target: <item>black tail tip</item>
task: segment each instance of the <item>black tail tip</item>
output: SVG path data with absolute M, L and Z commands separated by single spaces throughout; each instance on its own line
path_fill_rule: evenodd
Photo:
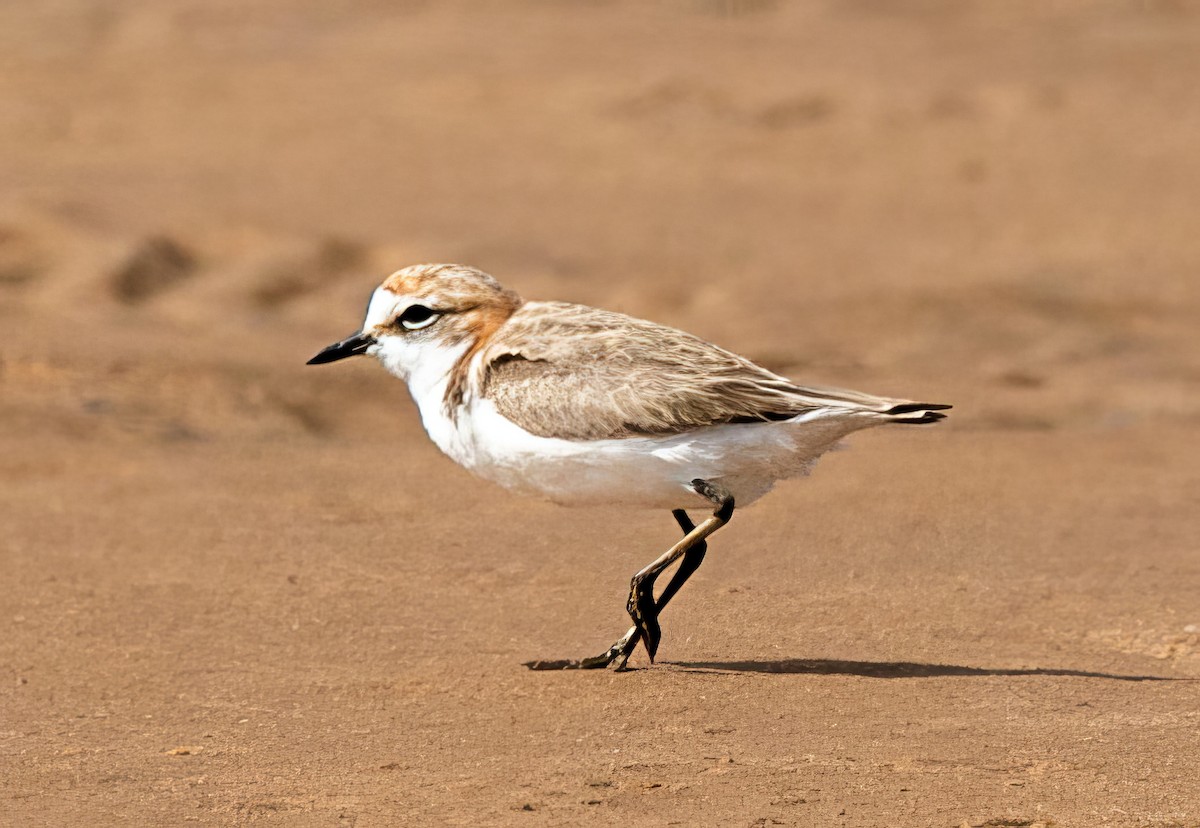
M 897 415 L 927 411 L 929 412 L 952 409 L 952 405 L 946 404 L 918 403 L 904 403 L 892 407 L 885 412 L 887 415 Z M 939 419 L 946 415 L 938 415 Z

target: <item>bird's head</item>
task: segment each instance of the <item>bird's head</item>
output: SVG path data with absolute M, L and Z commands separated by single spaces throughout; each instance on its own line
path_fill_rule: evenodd
M 520 296 L 501 285 L 490 275 L 470 267 L 452 264 L 412 265 L 392 274 L 372 294 L 361 330 L 341 341 L 328 346 L 309 360 L 308 364 L 322 364 L 361 354 L 376 356 L 390 372 L 408 381 L 420 365 L 440 365 L 452 357 L 457 357 L 489 338 L 523 302 Z

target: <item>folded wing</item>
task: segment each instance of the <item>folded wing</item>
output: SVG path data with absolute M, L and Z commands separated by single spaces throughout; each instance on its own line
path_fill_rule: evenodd
M 805 414 L 842 413 L 904 423 L 932 422 L 945 416 L 935 412 L 948 406 L 882 398 L 851 391 L 798 386 L 737 355 L 684 332 L 620 314 L 578 305 L 530 302 L 513 315 L 481 356 L 479 386 L 503 416 L 534 435 L 575 440 L 618 439 L 639 436 L 671 434 L 717 424 L 785 421 Z

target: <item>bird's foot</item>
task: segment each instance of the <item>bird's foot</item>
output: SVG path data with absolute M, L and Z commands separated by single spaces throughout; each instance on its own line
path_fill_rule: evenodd
M 609 668 L 619 672 L 626 670 L 628 660 L 641 636 L 640 632 L 635 628 L 633 628 L 602 653 L 596 656 L 582 659 L 578 664 L 578 669 L 602 669 Z
M 611 668 L 617 671 L 625 670 L 629 655 L 621 646 L 622 642 L 619 641 L 600 655 L 582 659 L 578 664 L 578 669 L 600 669 Z
M 592 669 L 610 668 L 616 671 L 627 671 L 627 662 L 642 635 L 636 628 L 632 628 L 608 649 L 598 655 L 581 659 L 541 659 L 524 663 L 529 669 L 541 671 L 550 670 Z

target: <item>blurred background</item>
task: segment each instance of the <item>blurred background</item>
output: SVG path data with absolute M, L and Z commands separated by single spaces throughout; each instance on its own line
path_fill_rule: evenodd
M 31 414 L 44 429 L 193 432 L 345 428 L 321 403 L 331 378 L 298 368 L 313 347 L 354 328 L 369 289 L 391 270 L 420 261 L 461 261 L 486 269 L 527 296 L 591 302 L 684 327 L 811 381 L 870 384 L 877 394 L 952 398 L 964 405 L 960 426 L 1094 427 L 1147 418 L 1195 421 L 1198 411 L 1196 194 L 1200 189 L 1200 58 L 1195 10 L 1182 3 L 780 3 L 767 0 L 680 0 L 661 4 L 582 3 L 71 2 L 6 5 L 0 12 L 1 178 L 0 295 L 3 311 L 6 416 Z M 87 411 L 81 395 L 49 412 L 17 396 L 45 397 L 48 382 L 68 394 L 130 394 Z
M 304 728 L 249 746 L 236 735 L 246 708 L 304 711 L 331 733 L 386 727 L 390 681 L 451 694 L 461 680 L 454 664 L 482 658 L 522 689 L 521 657 L 580 655 L 622 630 L 622 584 L 670 529 L 658 515 L 615 528 L 601 509 L 572 515 L 473 483 L 428 445 L 402 385 L 365 360 L 321 370 L 302 365 L 317 349 L 357 329 L 369 291 L 395 268 L 431 260 L 481 267 L 527 297 L 590 303 L 685 328 L 801 381 L 956 404 L 946 429 L 860 440 L 863 449 L 830 459 L 829 482 L 769 498 L 726 543 L 745 553 L 708 564 L 675 616 L 700 631 L 693 657 L 791 655 L 1191 674 L 1200 671 L 1197 434 L 1200 417 L 1200 10 L 1188 1 L 1056 2 L 685 0 L 631 2 L 302 0 L 0 3 L 0 556 L 5 574 L 0 662 L 11 665 L 7 709 L 33 730 L 10 743 L 26 793 L 53 790 L 60 773 L 112 794 L 102 750 L 133 751 L 122 787 L 173 806 L 196 775 L 164 753 L 190 744 L 244 763 L 205 768 L 232 787 L 274 777 L 271 795 L 245 786 L 236 805 L 197 798 L 215 820 L 272 802 L 285 809 L 355 764 L 328 741 L 314 770 L 277 762 Z M 489 757 L 456 754 L 462 723 L 432 700 L 407 732 L 443 749 L 421 772 Z M 959 778 L 961 801 L 994 801 L 999 812 L 1026 816 L 1035 789 L 994 794 L 984 770 Z M 585 758 L 558 769 L 521 760 L 569 791 L 609 766 Z M 461 779 L 415 797 L 433 812 L 475 801 Z M 555 754 L 504 727 L 489 723 L 502 755 Z M 736 584 L 775 609 L 739 633 Z M 749 546 L 789 543 L 808 532 L 800 557 L 750 561 Z M 778 798 L 767 771 L 738 790 L 772 814 Z M 595 554 L 576 550 L 572 575 L 552 560 L 586 529 L 597 534 Z M 366 807 L 357 781 L 320 801 L 330 809 Z M 529 722 L 548 714 L 488 701 L 489 680 L 477 704 Z M 1157 807 L 1176 814 L 1180 789 L 1166 780 Z M 390 760 L 386 738 L 365 761 L 374 774 Z M 534 614 L 523 605 L 532 582 L 550 603 Z M 937 785 L 906 777 L 903 783 L 934 803 Z M 103 712 L 90 732 L 61 723 Z M 323 704 L 319 686 L 354 703 Z M 1085 803 L 1057 799 L 1060 816 Z

